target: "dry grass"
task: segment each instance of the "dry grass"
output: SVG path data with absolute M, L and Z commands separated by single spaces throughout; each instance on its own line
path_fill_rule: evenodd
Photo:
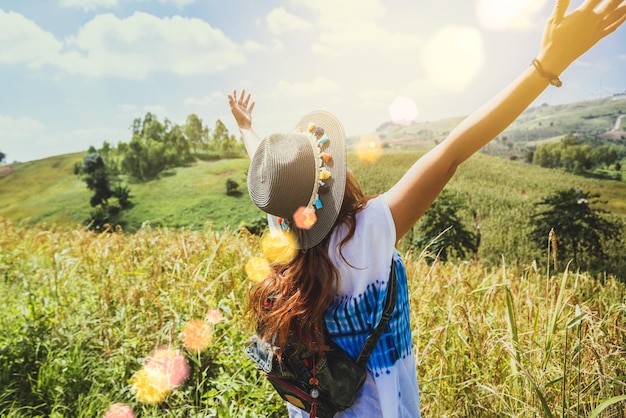
M 6 221 L 0 222 L 0 291 L 4 312 L 0 327 L 0 414 L 4 416 L 99 416 L 113 402 L 126 402 L 144 417 L 223 416 L 254 417 L 283 416 L 282 405 L 241 352 L 251 329 L 244 321 L 245 298 L 251 286 L 242 269 L 247 260 L 258 253 L 258 239 L 239 231 L 143 229 L 134 234 L 112 233 L 96 234 L 67 227 L 21 227 Z M 609 400 L 602 417 L 623 417 L 626 388 L 626 292 L 623 284 L 608 278 L 604 282 L 569 270 L 555 276 L 532 265 L 522 269 L 508 268 L 505 260 L 495 269 L 474 262 L 436 263 L 430 266 L 415 254 L 405 254 L 411 294 L 414 345 L 417 354 L 423 416 L 441 417 L 482 417 L 587 416 Z M 188 321 L 202 317 L 211 309 L 220 309 L 225 319 L 215 327 L 212 344 L 202 353 L 186 352 L 193 371 L 187 382 L 157 406 L 138 403 L 129 389 L 129 380 L 154 348 L 164 346 L 182 348 L 181 329 Z

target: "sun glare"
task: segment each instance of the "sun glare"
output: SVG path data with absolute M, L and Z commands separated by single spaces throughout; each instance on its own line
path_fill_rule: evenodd
M 410 125 L 416 118 L 418 114 L 418 110 L 415 102 L 413 99 L 406 97 L 396 97 L 392 103 L 390 104 L 388 109 L 390 117 L 393 123 L 404 125 Z
M 478 0 L 476 4 L 476 16 L 481 26 L 485 29 L 494 31 L 527 29 L 533 26 L 533 20 L 545 4 L 547 0 Z
M 383 152 L 382 146 L 382 142 L 379 136 L 375 135 L 363 135 L 359 140 L 354 147 L 357 157 L 360 161 L 370 163 L 374 163 L 378 161 Z
M 435 32 L 423 51 L 422 62 L 429 82 L 442 89 L 450 91 L 461 91 L 468 86 L 483 67 L 485 61 L 483 43 L 483 39 L 480 33 L 476 28 L 468 26 L 446 26 Z

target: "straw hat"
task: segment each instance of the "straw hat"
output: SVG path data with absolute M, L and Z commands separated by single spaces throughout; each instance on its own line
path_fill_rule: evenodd
M 248 174 L 248 189 L 250 197 L 257 206 L 269 215 L 268 220 L 274 227 L 292 231 L 297 239 L 298 248 L 307 249 L 319 244 L 331 230 L 339 213 L 344 197 L 347 167 L 345 137 L 343 127 L 336 117 L 325 111 L 315 111 L 305 115 L 296 126 L 296 133 L 275 133 L 265 138 L 260 144 L 252 159 Z

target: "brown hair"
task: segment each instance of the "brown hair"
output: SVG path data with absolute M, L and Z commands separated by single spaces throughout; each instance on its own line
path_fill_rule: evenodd
M 269 275 L 252 290 L 249 302 L 249 311 L 258 326 L 258 331 L 261 337 L 279 347 L 285 346 L 287 342 L 297 344 L 314 351 L 323 351 L 327 348 L 324 343 L 325 337 L 324 314 L 332 302 L 338 283 L 338 274 L 328 254 L 328 243 L 333 230 L 340 225 L 344 224 L 348 226 L 348 233 L 339 245 L 340 254 L 343 247 L 353 236 L 356 228 L 356 214 L 364 208 L 370 197 L 365 197 L 353 173 L 348 168 L 344 197 L 338 217 L 331 232 L 317 245 L 305 251 L 300 251 L 289 264 L 274 266 Z

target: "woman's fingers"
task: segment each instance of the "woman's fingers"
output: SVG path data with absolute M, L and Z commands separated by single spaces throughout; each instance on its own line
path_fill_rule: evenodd
M 626 3 L 610 13 L 605 20 L 605 27 L 603 32 L 603 36 L 606 36 L 614 31 L 622 24 L 626 21 Z
M 556 0 L 555 8 L 554 9 L 553 13 L 553 17 L 557 22 L 562 20 L 564 17 L 567 10 L 569 6 L 570 2 L 569 0 Z
M 580 9 L 592 10 L 596 8 L 603 0 L 585 0 L 585 1 L 580 7 Z
M 622 0 L 611 0 L 609 1 L 605 1 L 596 11 L 600 14 L 606 14 L 610 13 L 616 9 L 617 9 L 619 5 L 624 1 Z

